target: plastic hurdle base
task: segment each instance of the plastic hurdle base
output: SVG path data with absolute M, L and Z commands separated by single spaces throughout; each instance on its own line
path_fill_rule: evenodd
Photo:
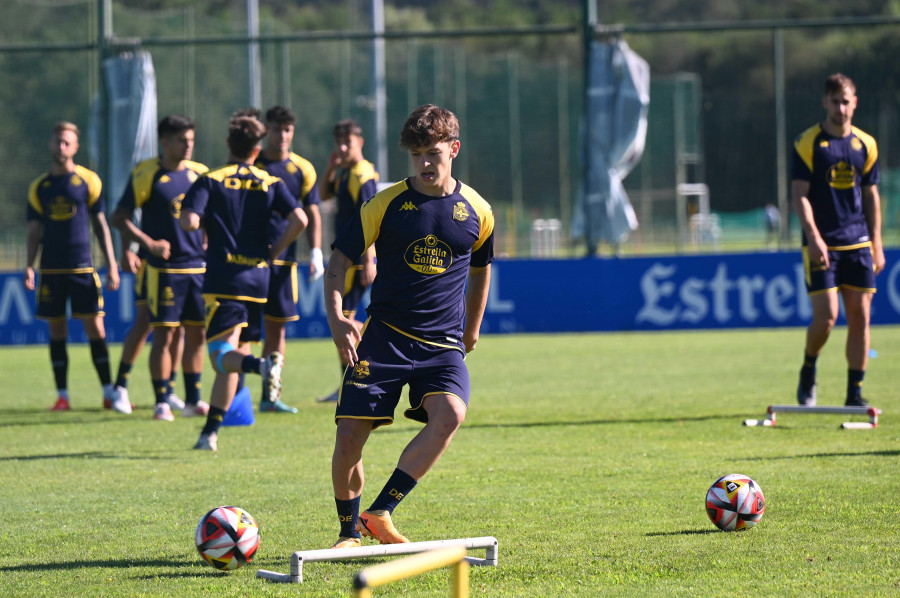
M 869 417 L 869 422 L 845 422 L 840 425 L 841 429 L 872 429 L 878 426 L 878 417 L 881 413 L 880 409 L 871 406 L 867 407 L 829 406 L 777 405 L 770 405 L 767 410 L 767 418 L 762 420 L 749 419 L 744 421 L 744 426 L 763 426 L 770 427 L 776 425 L 776 413 L 782 413 L 827 414 L 856 415 L 865 415 Z
M 356 548 L 311 550 L 293 552 L 290 561 L 290 573 L 286 574 L 260 569 L 256 574 L 257 578 L 279 583 L 303 583 L 303 564 L 310 562 L 342 561 L 374 557 L 416 554 L 450 546 L 463 546 L 468 550 L 485 548 L 485 558 L 465 557 L 466 562 L 474 566 L 496 566 L 498 562 L 498 540 L 494 537 L 476 537 L 459 539 L 366 546 Z

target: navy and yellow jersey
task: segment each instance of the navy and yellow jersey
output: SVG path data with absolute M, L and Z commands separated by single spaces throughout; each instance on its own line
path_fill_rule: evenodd
M 296 154 L 291 152 L 286 160 L 267 160 L 261 152 L 256 162 L 256 166 L 283 180 L 291 193 L 304 207 L 321 204 L 320 196 L 316 184 L 317 176 L 312 163 Z M 273 239 L 277 239 L 287 227 L 287 221 L 274 211 L 270 226 L 270 235 Z M 296 240 L 285 251 L 276 262 L 282 265 L 289 263 L 296 263 L 297 257 Z
M 839 249 L 850 249 L 868 244 L 870 240 L 862 200 L 862 187 L 878 184 L 880 177 L 877 145 L 874 138 L 854 126 L 848 137 L 835 137 L 827 134 L 818 123 L 804 132 L 795 139 L 792 168 L 792 179 L 810 182 L 809 198 L 816 226 L 828 247 Z M 804 235 L 802 243 L 806 247 L 807 241 Z
M 41 243 L 42 247 L 39 271 L 46 273 L 81 273 L 93 271 L 91 252 L 91 216 L 105 212 L 102 184 L 99 175 L 77 164 L 74 172 L 61 175 L 43 174 L 30 184 L 28 194 L 27 221 L 40 220 L 42 227 Z
M 359 212 L 331 246 L 352 259 L 361 255 L 373 242 L 378 256 L 378 271 L 371 289 L 371 300 L 367 314 L 408 335 L 431 343 L 448 345 L 464 350 L 462 337 L 465 314 L 465 290 L 470 267 L 485 267 L 492 262 L 494 218 L 489 204 L 474 190 L 458 181 L 455 192 L 445 197 L 432 197 L 418 193 L 404 180 L 380 192 L 362 206 Z
M 379 176 L 371 162 L 363 160 L 347 169 L 339 169 L 330 187 L 336 201 L 335 231 L 338 235 L 342 229 L 358 212 L 361 205 L 376 194 Z
M 268 235 L 268 226 L 273 210 L 286 218 L 298 205 L 282 180 L 256 167 L 243 164 L 229 164 L 203 175 L 191 186 L 182 203 L 182 209 L 194 212 L 200 216 L 208 236 L 207 265 L 202 293 L 223 298 L 260 302 L 265 302 L 268 290 L 269 274 L 269 246 L 277 240 Z
M 184 169 L 179 171 L 166 169 L 157 157 L 136 164 L 118 205 L 132 211 L 141 208 L 141 230 L 154 240 L 164 239 L 170 242 L 171 254 L 168 261 L 144 251 L 138 254 L 155 268 L 169 270 L 194 270 L 203 268 L 205 260 L 204 235 L 201 230 L 189 232 L 182 229 L 180 225 L 181 204 L 186 192 L 199 177 L 208 170 L 205 165 L 187 160 Z

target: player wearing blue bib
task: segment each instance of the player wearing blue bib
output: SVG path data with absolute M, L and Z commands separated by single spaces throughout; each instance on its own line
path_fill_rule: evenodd
M 371 162 L 364 159 L 362 151 L 364 144 L 361 127 L 353 120 L 348 119 L 337 122 L 333 128 L 334 149 L 321 183 L 322 200 L 335 199 L 336 211 L 334 220 L 336 236 L 358 214 L 361 204 L 376 194 L 379 176 Z M 349 318 L 353 318 L 364 294 L 374 279 L 376 270 L 374 245 L 361 256 L 355 259 L 347 274 L 343 296 L 343 314 Z M 334 393 L 318 398 L 319 402 L 336 402 L 339 394 L 339 388 Z M 343 358 L 339 361 L 342 373 L 348 364 Z
M 162 118 L 157 128 L 162 157 L 145 160 L 136 165 L 112 219 L 114 225 L 121 229 L 124 236 L 135 240 L 148 255 L 145 269 L 146 307 L 149 325 L 154 331 L 150 357 L 150 373 L 155 396 L 154 419 L 161 421 L 173 421 L 172 402 L 188 416 L 207 414 L 208 405 L 200 399 L 200 387 L 203 364 L 204 328 L 204 303 L 202 292 L 205 258 L 204 235 L 202 231 L 184 231 L 179 223 L 182 200 L 188 189 L 207 169 L 204 165 L 191 161 L 195 133 L 193 121 L 185 116 L 171 115 Z M 186 404 L 174 398 L 170 385 L 173 367 L 172 355 L 181 339 L 180 329 L 184 327 L 184 349 L 182 357 Z M 136 209 L 141 209 L 141 226 L 137 227 L 131 219 Z
M 464 358 L 476 347 L 490 283 L 494 221 L 489 204 L 472 189 L 451 176 L 451 166 L 460 149 L 458 120 L 451 111 L 425 104 L 410 114 L 401 132 L 401 144 L 409 153 L 415 175 L 380 192 L 363 205 L 335 240 L 325 276 L 326 310 L 332 335 L 341 357 L 351 365 L 345 371 L 336 410 L 337 431 L 332 464 L 333 487 L 341 529 L 335 548 L 361 546 L 360 534 L 386 544 L 408 542 L 392 524 L 391 512 L 440 458 L 464 419 L 469 399 L 469 377 Z M 408 385 L 410 406 L 405 416 L 425 424 L 402 453 L 393 474 L 369 508 L 359 514 L 363 482 L 362 450 L 374 428 L 392 423 L 403 387 Z M 358 322 L 343 313 L 344 279 L 355 259 L 374 244 L 379 260 L 365 327 L 360 331 Z
M 99 278 L 94 269 L 91 254 L 91 229 L 92 225 L 108 265 L 107 288 L 115 291 L 119 285 L 119 276 L 110 234 L 104 214 L 104 201 L 101 180 L 95 173 L 75 163 L 74 159 L 79 147 L 79 130 L 73 123 L 61 122 L 54 126 L 50 142 L 51 164 L 49 171 L 32 182 L 29 188 L 27 214 L 28 225 L 26 265 L 24 284 L 29 291 L 37 290 L 37 317 L 48 321 L 51 359 L 58 395 L 57 401 L 51 409 L 55 411 L 66 411 L 70 409 L 67 381 L 68 366 L 67 343 L 67 304 L 71 305 L 71 314 L 81 320 L 90 343 L 92 360 L 103 387 L 103 405 L 122 413 L 131 413 L 130 403 L 116 392 L 111 382 L 109 356 L 103 317 L 103 299 Z M 40 248 L 41 256 L 37 284 L 33 266 Z
M 869 350 L 869 327 L 872 297 L 876 289 L 876 275 L 884 269 L 885 263 L 881 234 L 878 149 L 874 138 L 852 125 L 852 118 L 858 101 L 855 84 L 847 77 L 839 73 L 828 77 L 822 102 L 826 112 L 825 120 L 802 133 L 795 141 L 792 168 L 792 201 L 803 231 L 803 257 L 807 288 L 813 308 L 813 318 L 807 330 L 804 359 L 797 391 L 798 403 L 812 407 L 816 402 L 816 363 L 839 314 L 839 294 L 844 304 L 847 326 L 846 356 L 848 363 L 847 406 L 868 406 L 861 394 Z
M 228 138 L 229 164 L 202 175 L 191 187 L 182 203 L 181 226 L 189 232 L 204 226 L 208 237 L 207 267 L 203 290 L 206 306 L 206 327 L 209 355 L 216 373 L 206 422 L 194 449 L 217 451 L 217 432 L 236 392 L 240 372 L 261 374 L 271 401 L 280 399 L 283 357 L 276 351 L 264 359 L 253 357 L 247 343 L 260 341 L 261 312 L 268 293 L 270 262 L 281 254 L 305 228 L 308 220 L 283 181 L 254 166 L 267 127 L 250 115 L 231 118 Z M 278 239 L 270 239 L 268 226 L 274 210 L 288 221 L 288 226 Z
M 296 117 L 290 110 L 281 106 L 273 106 L 265 114 L 267 130 L 264 146 L 256 161 L 256 166 L 282 179 L 292 194 L 302 205 L 309 223 L 306 230 L 310 248 L 309 281 L 317 280 L 324 273 L 323 256 L 321 248 L 321 219 L 319 209 L 320 202 L 315 169 L 309 161 L 290 150 L 294 134 Z M 297 242 L 293 242 L 286 251 L 272 262 L 268 297 L 264 311 L 265 339 L 261 356 L 265 357 L 276 351 L 285 356 L 286 340 L 286 323 L 298 320 Z M 297 409 L 286 404 L 282 401 L 271 401 L 266 395 L 260 399 L 260 412 L 296 413 Z M 273 239 L 278 237 L 287 226 L 287 221 L 274 211 L 269 232 Z

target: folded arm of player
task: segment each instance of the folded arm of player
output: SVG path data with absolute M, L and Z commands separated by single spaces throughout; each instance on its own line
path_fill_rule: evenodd
M 297 207 L 288 214 L 287 219 L 288 225 L 285 230 L 272 246 L 270 252 L 270 261 L 276 259 L 303 231 L 306 227 L 308 222 L 306 215 L 301 208 Z

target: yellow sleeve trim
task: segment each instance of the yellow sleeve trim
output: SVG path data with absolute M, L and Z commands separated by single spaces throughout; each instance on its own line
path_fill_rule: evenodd
M 372 245 L 378 237 L 382 220 L 391 202 L 408 189 L 406 181 L 403 180 L 379 192 L 361 207 L 360 212 L 365 241 L 366 248 Z
M 800 157 L 812 173 L 813 170 L 813 162 L 814 140 L 821 131 L 821 126 L 818 123 L 805 131 L 795 140 L 794 147 Z
M 100 177 L 92 171 L 80 165 L 76 165 L 76 174 L 88 185 L 88 206 L 92 206 L 96 203 L 100 196 L 102 191 L 102 183 Z
M 43 215 L 43 209 L 39 201 L 37 190 L 41 183 L 46 180 L 50 173 L 45 173 L 36 179 L 29 185 L 28 196 L 28 200 L 32 208 L 39 214 Z
M 141 206 L 149 200 L 155 175 L 160 167 L 158 158 L 151 158 L 138 163 L 133 170 L 131 180 L 133 194 L 136 208 Z
M 852 131 L 862 142 L 866 148 L 866 159 L 863 170 L 863 174 L 869 173 L 875 164 L 878 158 L 878 151 L 877 144 L 874 137 L 855 127 L 852 127 Z
M 303 184 L 300 192 L 301 196 L 297 199 L 304 199 L 312 190 L 315 186 L 317 178 L 316 172 L 314 167 L 310 161 L 294 153 L 290 153 L 289 158 L 292 163 L 299 169 L 303 176 Z
M 492 233 L 494 228 L 494 216 L 490 205 L 473 189 L 465 184 L 461 183 L 460 194 L 474 207 L 479 219 L 479 238 L 473 246 L 473 251 L 479 249 Z

